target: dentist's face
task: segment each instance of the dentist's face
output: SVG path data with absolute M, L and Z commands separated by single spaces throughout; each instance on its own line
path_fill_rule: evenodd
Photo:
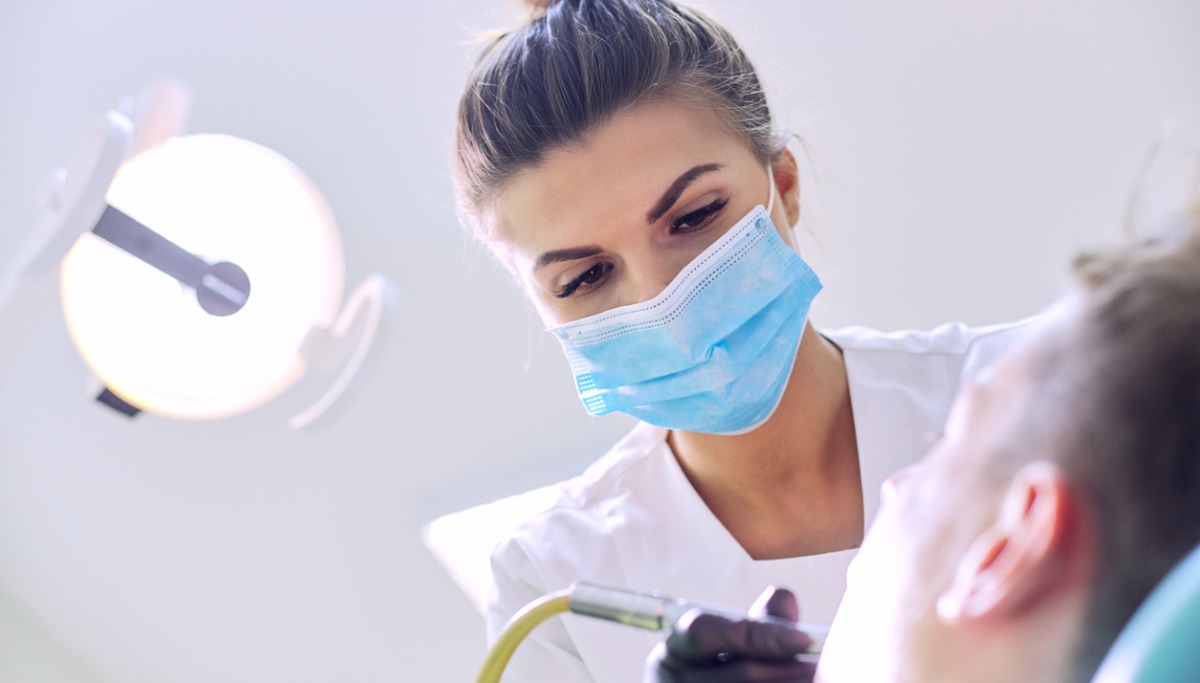
M 657 101 L 635 107 L 598 126 L 578 145 L 550 152 L 541 163 L 523 171 L 507 182 L 485 211 L 501 259 L 516 273 L 548 327 L 628 304 L 644 301 L 658 294 L 692 260 L 756 206 L 769 204 L 768 170 L 742 139 L 698 108 L 671 101 Z M 776 200 L 771 218 L 785 239 L 792 245 L 788 205 L 795 206 L 795 185 L 788 200 Z M 784 171 L 794 173 L 794 160 L 785 154 Z
M 818 670 L 818 680 L 828 683 L 883 683 L 952 680 L 962 657 L 971 656 L 936 614 L 938 598 L 950 587 L 955 570 L 974 541 L 997 518 L 1005 485 L 989 474 L 989 464 L 1013 443 L 1012 435 L 1020 433 L 1025 403 L 1032 385 L 1026 371 L 1027 345 L 1005 356 L 983 376 L 963 387 L 956 399 L 943 435 L 921 462 L 895 474 L 883 485 L 881 509 L 848 573 L 848 589 L 836 615 Z

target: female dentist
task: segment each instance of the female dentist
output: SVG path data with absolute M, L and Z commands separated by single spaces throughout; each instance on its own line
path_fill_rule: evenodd
M 792 231 L 802 216 L 798 169 L 749 60 L 728 32 L 701 13 L 666 0 L 562 0 L 534 4 L 532 20 L 495 40 L 480 57 L 461 97 L 455 145 L 454 183 L 461 215 L 517 280 L 567 354 L 581 400 L 589 413 L 624 412 L 642 421 L 588 470 L 563 484 L 555 497 L 492 550 L 493 585 L 486 617 L 492 639 L 515 612 L 534 599 L 583 578 L 728 605 L 747 605 L 769 583 L 794 587 L 807 622 L 829 622 L 845 587 L 844 574 L 879 503 L 875 494 L 886 475 L 918 459 L 942 424 L 961 379 L 1008 344 L 1021 325 L 976 329 L 952 324 L 927 333 L 883 334 L 860 328 L 819 332 L 808 319 L 809 307 L 822 285 L 798 252 Z M 516 653 L 505 680 L 618 683 L 637 680 L 657 635 L 567 616 L 538 628 Z

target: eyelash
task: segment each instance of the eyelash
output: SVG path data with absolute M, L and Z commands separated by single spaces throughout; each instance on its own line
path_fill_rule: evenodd
M 719 199 L 701 208 L 688 213 L 674 221 L 671 226 L 671 233 L 688 233 L 700 230 L 727 204 L 728 199 Z M 611 270 L 612 266 L 609 262 L 599 262 L 564 286 L 554 295 L 558 298 L 566 298 L 572 296 L 582 286 L 586 284 L 594 284 Z M 680 229 L 680 226 L 689 223 L 700 223 L 686 229 Z
M 600 262 L 593 266 L 564 286 L 560 291 L 555 293 L 556 298 L 566 298 L 574 294 L 579 287 L 585 284 L 594 284 L 596 280 L 605 275 L 613 266 L 607 262 Z M 589 278 L 594 278 L 591 282 L 587 282 Z
M 719 199 L 701 208 L 691 212 L 677 219 L 671 224 L 671 233 L 685 233 L 697 231 L 707 225 L 708 220 L 715 216 L 727 203 L 729 199 Z M 686 229 L 680 229 L 679 225 L 694 221 L 702 221 L 702 223 Z

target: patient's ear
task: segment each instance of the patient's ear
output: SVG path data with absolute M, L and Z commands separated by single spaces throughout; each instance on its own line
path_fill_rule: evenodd
M 996 521 L 979 536 L 961 560 L 951 584 L 938 600 L 936 611 L 943 622 L 952 623 L 1014 616 L 1048 593 L 1063 588 L 1064 564 L 1072 549 L 1072 495 L 1063 473 L 1053 463 L 1037 462 L 1023 467 L 1010 483 Z

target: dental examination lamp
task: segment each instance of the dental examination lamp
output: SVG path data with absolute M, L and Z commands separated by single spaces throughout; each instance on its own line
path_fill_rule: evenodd
M 187 90 L 174 82 L 164 82 L 139 109 L 131 105 L 108 111 L 70 165 L 53 173 L 41 194 L 41 219 L 0 286 L 0 373 L 42 313 L 51 306 L 57 288 L 69 335 L 84 360 L 103 385 L 97 400 L 129 416 L 145 411 L 175 418 L 214 419 L 246 412 L 276 398 L 314 368 L 336 376 L 313 405 L 290 418 L 291 428 L 308 426 L 334 403 L 359 369 L 378 333 L 392 286 L 380 275 L 370 275 L 351 292 L 343 308 L 344 256 L 338 229 L 328 205 L 310 180 L 290 161 L 266 147 L 232 136 L 213 134 L 178 135 Z

